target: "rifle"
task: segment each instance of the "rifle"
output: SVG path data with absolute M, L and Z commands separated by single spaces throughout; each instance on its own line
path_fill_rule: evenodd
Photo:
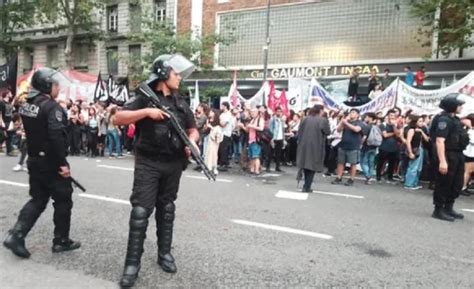
M 169 118 L 173 127 L 178 134 L 179 137 L 190 150 L 192 155 L 196 162 L 201 168 L 208 179 L 215 181 L 216 177 L 214 174 L 207 166 L 194 145 L 189 138 L 185 131 L 180 125 L 175 115 L 168 109 L 162 105 L 158 97 L 152 89 L 146 83 L 142 83 L 138 89 L 146 96 L 150 99 L 155 107 L 160 109 L 169 115 Z
M 85 192 L 86 192 L 86 189 L 77 181 L 72 177 L 70 177 L 71 182 L 78 188 L 82 191 Z

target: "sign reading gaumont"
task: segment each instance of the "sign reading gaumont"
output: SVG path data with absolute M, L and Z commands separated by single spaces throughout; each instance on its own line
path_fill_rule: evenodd
M 341 75 L 350 75 L 354 69 L 358 68 L 361 74 L 369 74 L 374 69 L 377 73 L 381 72 L 378 65 L 364 65 L 362 66 L 317 66 L 299 67 L 281 68 L 277 68 L 269 70 L 269 76 L 274 79 L 304 78 L 308 78 L 323 77 Z M 251 78 L 263 78 L 263 71 L 259 70 L 255 70 L 250 73 Z

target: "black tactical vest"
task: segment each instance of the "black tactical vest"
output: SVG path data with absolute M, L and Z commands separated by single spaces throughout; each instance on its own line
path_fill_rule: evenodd
M 181 160 L 185 158 L 184 148 L 184 144 L 172 126 L 170 120 L 154 121 L 148 118 L 146 118 L 136 123 L 137 133 L 137 139 L 136 148 L 139 153 L 165 161 L 170 161 Z M 164 97 L 159 91 L 157 94 L 163 106 L 167 107 L 177 118 L 182 128 L 185 129 L 186 109 L 185 103 L 183 99 L 175 96 L 171 97 Z M 153 107 L 150 101 L 149 106 Z
M 39 95 L 28 100 L 21 106 L 19 111 L 20 113 L 28 142 L 28 155 L 33 157 L 44 156 L 48 150 L 48 116 L 51 111 L 57 104 L 46 95 Z

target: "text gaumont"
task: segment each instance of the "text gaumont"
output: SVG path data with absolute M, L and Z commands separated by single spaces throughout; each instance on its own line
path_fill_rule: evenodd
M 371 66 L 367 65 L 365 66 L 327 66 L 301 67 L 281 68 L 277 68 L 269 70 L 269 76 L 274 79 L 299 78 L 303 78 L 322 77 L 334 75 L 350 75 L 354 69 L 358 68 L 361 74 L 369 74 L 373 68 L 379 74 L 379 67 L 376 65 Z M 263 71 L 259 70 L 251 71 L 251 78 L 263 78 Z

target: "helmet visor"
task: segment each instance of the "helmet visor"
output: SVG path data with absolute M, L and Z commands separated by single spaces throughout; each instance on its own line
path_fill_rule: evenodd
M 171 57 L 168 61 L 169 66 L 178 74 L 180 75 L 182 79 L 185 79 L 190 76 L 195 69 L 195 68 L 194 64 L 184 57 L 180 55 L 176 54 L 171 56 Z

